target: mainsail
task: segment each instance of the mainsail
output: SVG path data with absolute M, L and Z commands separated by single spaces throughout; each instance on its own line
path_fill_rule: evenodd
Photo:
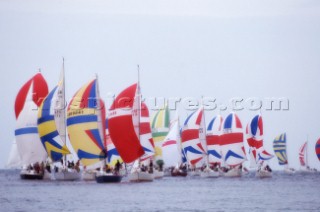
M 198 167 L 202 165 L 201 162 L 204 157 L 206 153 L 206 151 L 203 146 L 203 137 L 205 141 L 205 135 L 201 135 L 204 133 L 201 123 L 203 120 L 202 115 L 203 117 L 203 108 L 201 107 L 196 111 L 189 115 L 184 124 L 181 135 L 182 145 L 183 148 L 187 158 L 190 164 L 195 166 Z
M 38 114 L 38 129 L 40 138 L 43 145 L 52 161 L 55 162 L 61 160 L 63 156 L 70 153 L 66 145 L 66 135 L 65 102 L 65 96 L 64 69 L 62 71 L 59 83 L 48 95 L 42 103 L 39 109 Z
M 246 134 L 247 140 L 250 150 L 249 149 L 250 157 L 250 166 L 253 167 L 258 166 L 256 165 L 263 162 L 261 161 L 266 161 L 271 159 L 272 157 L 273 159 L 273 155 L 269 153 L 264 149 L 263 142 L 263 122 L 262 117 L 261 115 L 257 115 L 252 118 L 252 119 L 247 125 L 246 130 Z
M 111 138 L 119 153 L 121 157 L 125 163 L 130 163 L 141 157 L 145 153 L 140 143 L 139 138 L 139 111 L 141 106 L 139 101 L 136 100 L 139 98 L 139 89 L 137 84 L 133 84 L 121 92 L 115 99 L 110 109 L 109 116 L 109 131 Z
M 27 165 L 32 163 L 41 162 L 46 160 L 47 154 L 41 143 L 38 133 L 37 122 L 37 108 L 42 102 L 45 97 L 48 93 L 48 87 L 45 80 L 39 72 L 25 84 L 20 90 L 16 98 L 15 105 L 15 110 L 17 119 L 16 126 L 15 134 L 18 151 L 21 158 L 22 165 Z
M 275 138 L 273 143 L 273 147 L 275 154 L 276 155 L 278 159 L 279 165 L 287 165 L 288 163 L 286 149 L 286 133 L 282 133 L 284 134 L 281 134 Z
M 159 110 L 153 117 L 151 124 L 152 130 L 152 135 L 155 145 L 155 158 L 158 163 L 162 160 L 162 146 L 163 142 L 169 131 L 170 119 L 170 112 L 168 106 L 163 107 L 165 108 Z
M 223 125 L 223 133 L 221 137 L 221 143 L 220 143 L 225 164 L 231 166 L 236 166 L 242 164 L 246 159 L 244 146 L 243 142 L 243 138 L 242 125 L 240 120 L 238 116 L 234 113 L 230 113 L 225 119 Z
M 100 98 L 98 84 L 98 80 L 96 79 L 91 81 L 85 85 L 75 94 L 73 98 L 69 104 L 67 114 L 67 125 L 69 138 L 72 146 L 81 162 L 85 166 L 96 166 L 100 162 L 104 161 L 106 156 L 105 143 L 105 108 L 103 102 Z
M 208 126 L 207 129 L 207 136 L 206 136 L 208 152 L 208 157 L 209 163 L 221 163 L 221 158 L 222 160 L 221 153 L 220 141 L 223 131 L 222 127 L 223 119 L 221 115 L 217 115 L 210 121 Z

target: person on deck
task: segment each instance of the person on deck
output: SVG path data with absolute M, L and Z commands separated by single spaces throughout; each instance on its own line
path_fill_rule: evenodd
M 152 160 L 150 160 L 149 169 L 149 173 L 153 173 L 153 164 Z
M 119 160 L 118 159 L 115 165 L 115 173 L 118 174 L 119 174 L 120 169 L 121 165 Z

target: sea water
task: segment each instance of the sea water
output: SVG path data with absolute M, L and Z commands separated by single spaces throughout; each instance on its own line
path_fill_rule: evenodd
M 203 179 L 199 177 L 167 177 L 147 183 L 128 183 L 124 178 L 124 182 L 116 184 L 98 184 L 94 181 L 88 182 L 83 181 L 63 182 L 44 180 L 21 180 L 19 177 L 19 171 L 5 170 L 0 170 L 0 211 L 93 211 L 188 211 L 301 211 L 320 211 L 320 173 L 315 173 L 305 174 L 297 173 L 292 175 L 288 175 L 282 172 L 274 172 L 272 178 L 259 179 L 255 177 L 253 172 L 246 176 L 239 178 L 219 178 Z

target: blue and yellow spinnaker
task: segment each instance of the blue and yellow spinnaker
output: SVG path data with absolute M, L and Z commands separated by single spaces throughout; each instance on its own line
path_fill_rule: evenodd
M 68 133 L 71 144 L 73 148 L 77 154 L 81 162 L 84 166 L 88 166 L 96 164 L 104 160 L 106 156 L 105 142 L 106 138 L 104 128 L 105 130 L 105 110 L 104 105 L 102 101 L 99 96 L 98 86 L 97 79 L 95 79 L 83 86 L 74 96 L 68 107 L 67 116 L 67 125 Z

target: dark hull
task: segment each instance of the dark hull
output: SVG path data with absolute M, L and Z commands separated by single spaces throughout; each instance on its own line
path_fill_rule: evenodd
M 41 174 L 20 174 L 21 179 L 32 180 L 41 180 L 43 179 L 43 175 Z
M 171 176 L 176 177 L 186 177 L 187 176 L 187 172 L 184 172 L 181 171 L 177 172 L 171 172 Z
M 99 183 L 117 183 L 121 182 L 122 176 L 116 175 L 106 175 L 102 176 L 96 176 L 95 179 L 96 177 L 96 182 Z

